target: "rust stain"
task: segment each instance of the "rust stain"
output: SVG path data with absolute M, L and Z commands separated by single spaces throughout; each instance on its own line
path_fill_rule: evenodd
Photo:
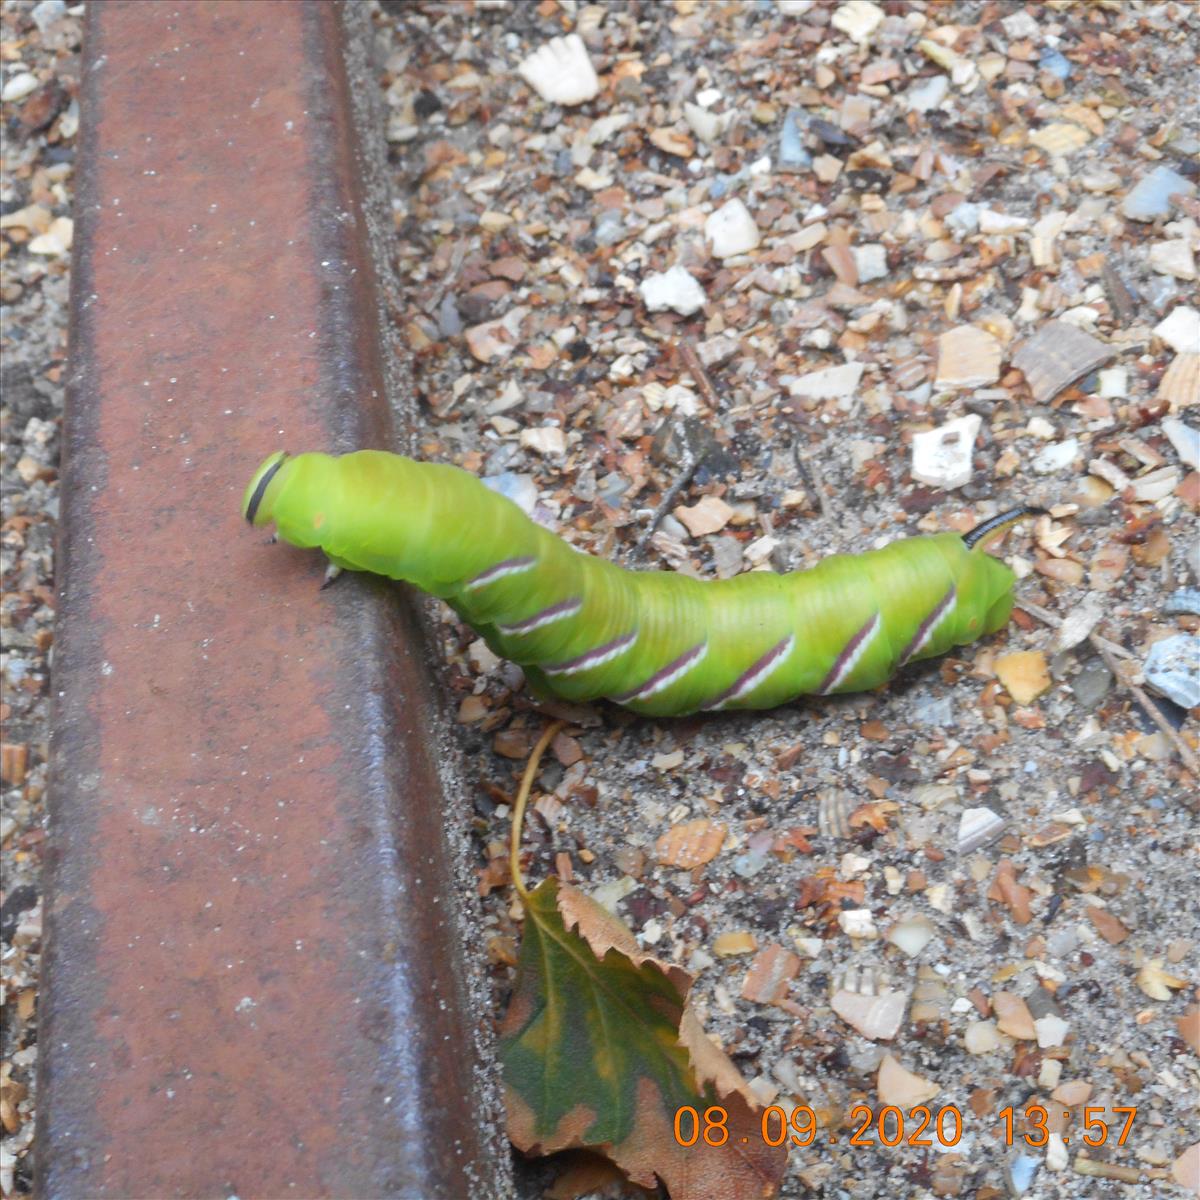
M 336 12 L 324 3 L 194 2 L 90 5 L 77 232 L 61 583 L 39 1143 L 40 1188 L 45 1197 L 470 1195 L 470 1169 L 488 1173 L 472 1089 L 456 931 L 429 893 L 451 893 L 421 656 L 404 651 L 420 635 L 389 593 L 359 580 L 319 595 L 320 565 L 247 534 L 237 504 L 250 470 L 272 448 L 386 444 L 388 430 Z

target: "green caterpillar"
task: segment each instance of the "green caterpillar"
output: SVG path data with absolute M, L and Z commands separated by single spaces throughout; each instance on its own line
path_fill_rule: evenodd
M 576 550 L 467 472 L 375 450 L 338 456 L 272 454 L 254 475 L 243 498 L 242 514 L 255 526 L 274 521 L 279 539 L 302 548 L 319 547 L 339 567 L 382 574 L 442 598 L 500 655 L 521 665 L 534 688 L 576 703 L 606 698 L 641 715 L 674 716 L 698 711 L 771 708 L 803 695 L 860 691 L 878 686 L 909 662 L 937 655 L 999 629 L 1011 614 L 1014 574 L 984 550 L 985 543 L 1034 509 L 1022 506 L 986 522 L 964 536 L 950 533 L 908 538 L 857 556 L 834 555 L 810 569 L 784 574 L 754 572 L 726 580 L 700 581 L 667 571 L 629 571 Z

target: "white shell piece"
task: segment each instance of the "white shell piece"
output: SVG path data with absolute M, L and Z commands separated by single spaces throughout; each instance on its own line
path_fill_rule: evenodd
M 965 809 L 960 819 L 957 848 L 959 853 L 969 853 L 990 843 L 1000 836 L 1004 828 L 1005 821 L 988 807 Z
M 713 145 L 718 143 L 732 124 L 735 115 L 732 110 L 721 114 L 715 114 L 697 104 L 685 102 L 683 106 L 684 119 L 695 135 L 707 145 Z
M 869 0 L 849 0 L 834 11 L 830 22 L 833 27 L 847 34 L 854 42 L 861 43 L 868 40 L 885 18 L 884 10 Z
M 585 46 L 578 34 L 573 33 L 565 37 L 553 39 L 528 56 L 518 67 L 518 73 L 546 101 L 567 106 L 579 105 L 595 97 L 599 91 L 599 82 Z
M 699 282 L 682 266 L 676 265 L 664 272 L 651 274 L 639 283 L 639 290 L 648 311 L 657 312 L 669 309 L 683 316 L 690 316 L 705 306 L 707 298 Z
M 835 400 L 839 402 L 848 401 L 854 394 L 862 378 L 865 367 L 862 362 L 853 362 L 821 369 L 789 380 L 786 384 L 790 396 L 810 400 Z
M 711 244 L 713 255 L 719 259 L 746 253 L 759 245 L 761 237 L 754 219 L 742 201 L 735 198 L 710 215 L 705 222 L 704 231 Z
M 864 1037 L 871 1039 L 893 1040 L 899 1031 L 907 1004 L 907 996 L 901 991 L 887 990 L 878 995 L 867 995 L 841 988 L 832 998 L 830 1005 L 835 1013 Z
M 1170 314 L 1154 327 L 1153 333 L 1178 353 L 1200 353 L 1200 310 L 1180 305 L 1173 309 Z
M 972 473 L 973 446 L 982 422 L 978 415 L 972 414 L 949 422 L 935 429 L 914 435 L 912 445 L 912 476 L 918 481 L 948 490 L 961 487 L 970 481 Z

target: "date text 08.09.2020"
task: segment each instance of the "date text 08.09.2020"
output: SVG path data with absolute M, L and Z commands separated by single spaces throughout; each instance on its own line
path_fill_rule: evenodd
M 763 1110 L 760 1132 L 764 1143 L 776 1147 L 785 1143 L 807 1147 L 819 1141 L 869 1147 L 956 1145 L 963 1136 L 963 1115 L 956 1106 L 945 1106 L 935 1111 L 924 1105 L 905 1111 L 890 1105 L 876 1110 L 861 1104 L 851 1110 L 849 1122 L 852 1130 L 820 1129 L 814 1109 L 801 1105 L 788 1110 L 776 1104 Z M 1061 1108 L 1058 1128 L 1064 1144 L 1074 1139 L 1094 1148 L 1105 1145 L 1111 1137 L 1119 1147 L 1125 1145 L 1137 1113 L 1136 1107 L 1085 1107 L 1078 1125 L 1079 1114 Z M 1050 1138 L 1051 1110 L 1040 1104 L 1031 1104 L 1019 1111 L 1008 1105 L 986 1127 L 1000 1136 L 1007 1147 L 1021 1141 L 1033 1148 L 1045 1146 Z M 675 1111 L 674 1137 L 681 1146 L 722 1146 L 729 1140 L 728 1112 L 716 1104 L 701 1111 L 686 1105 Z

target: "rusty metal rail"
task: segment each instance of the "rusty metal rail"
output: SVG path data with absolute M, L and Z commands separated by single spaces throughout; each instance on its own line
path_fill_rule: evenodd
M 389 446 L 392 436 L 345 56 L 343 13 L 324 2 L 136 2 L 89 5 L 78 196 L 62 553 L 38 1143 L 40 1194 L 53 1197 L 493 1197 L 507 1191 L 507 1161 L 495 1154 L 481 1092 L 439 770 L 435 712 L 416 621 L 391 592 L 356 578 L 320 594 L 321 565 L 254 536 L 239 520 L 239 493 L 260 457 L 274 448 Z

